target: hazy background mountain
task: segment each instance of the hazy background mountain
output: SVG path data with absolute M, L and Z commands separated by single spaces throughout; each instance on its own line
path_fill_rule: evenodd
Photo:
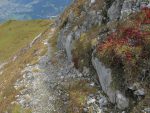
M 58 15 L 59 13 L 63 11 L 66 6 L 69 5 L 71 0 L 0 0 L 0 20 L 1 22 L 7 20 L 14 19 L 21 20 L 36 19 L 49 18 L 49 17 Z

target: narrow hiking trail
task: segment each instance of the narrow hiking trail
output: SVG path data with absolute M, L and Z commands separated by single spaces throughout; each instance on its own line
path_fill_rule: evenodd
M 33 64 L 32 63 L 27 64 L 25 68 L 21 71 L 21 73 L 23 77 L 20 79 L 18 79 L 14 86 L 15 90 L 21 89 L 20 94 L 16 95 L 16 101 L 11 103 L 13 104 L 16 103 L 20 105 L 24 108 L 30 109 L 33 113 L 79 113 L 83 112 L 83 106 L 85 106 L 85 111 L 89 110 L 87 109 L 93 109 L 97 111 L 92 113 L 99 113 L 100 111 L 97 104 L 99 100 L 98 99 L 100 98 L 105 99 L 97 89 L 95 85 L 94 81 L 90 74 L 88 69 L 85 69 L 83 73 L 81 73 L 76 69 L 74 68 L 73 64 L 68 63 L 67 57 L 66 56 L 62 50 L 55 52 L 51 56 L 52 50 L 47 39 L 43 39 L 42 42 L 47 49 L 47 53 L 44 55 L 39 57 L 37 62 Z M 52 37 L 55 30 L 54 28 L 51 28 L 48 38 Z
M 17 99 L 20 104 L 25 107 L 28 107 L 32 109 L 33 113 L 50 113 L 57 112 L 61 113 L 60 112 L 57 104 L 57 110 L 55 106 L 55 105 L 59 96 L 61 92 L 57 92 L 59 91 L 59 87 L 58 85 L 61 80 L 59 76 L 59 72 L 58 68 L 54 67 L 49 60 L 47 56 L 42 56 L 39 62 L 39 63 L 33 66 L 29 66 L 27 67 L 23 70 L 24 76 L 23 82 L 22 83 L 27 87 L 21 91 L 21 93 L 22 95 Z M 19 85 L 17 86 L 21 86 L 20 82 Z
M 33 113 L 50 113 L 59 112 L 59 113 L 63 110 L 61 110 L 61 105 L 59 108 L 57 104 L 57 110 L 55 106 L 59 95 L 60 95 L 60 91 L 58 89 L 58 85 L 60 81 L 61 83 L 60 71 L 58 67 L 51 64 L 51 62 L 48 54 L 45 55 L 39 58 L 39 62 L 38 60 L 37 64 L 33 65 L 28 64 L 24 70 L 22 70 L 23 78 L 22 80 L 18 80 L 15 85 L 14 87 L 17 89 L 19 89 L 21 87 L 25 87 L 24 89 L 20 91 L 20 95 L 18 95 L 16 96 L 17 102 L 26 108 L 26 107 L 31 109 Z M 48 44 L 47 40 L 43 40 L 44 45 L 49 47 L 48 48 L 49 50 L 50 48 L 50 46 L 48 46 Z M 54 31 L 54 29 L 51 29 L 49 36 L 52 36 Z M 64 64 L 63 61 L 62 64 Z
M 63 85 L 67 83 L 65 80 L 75 78 L 77 75 L 77 70 L 74 69 L 72 65 L 68 65 L 68 63 L 63 51 L 59 51 L 54 54 L 54 58 L 50 59 L 51 55 L 49 55 L 51 50 L 51 49 L 48 43 L 48 39 L 44 40 L 43 41 L 44 45 L 47 46 L 48 50 L 49 53 L 43 56 L 39 57 L 39 61 L 36 64 L 32 65 L 28 64 L 22 71 L 23 79 L 17 80 L 16 84 L 13 86 L 17 89 L 23 88 L 24 89 L 20 91 L 20 95 L 16 96 L 17 103 L 19 103 L 22 107 L 31 109 L 33 113 L 65 113 L 66 107 L 65 102 L 66 104 L 69 97 L 67 96 L 69 96 L 64 89 Z M 52 36 L 54 31 L 54 27 L 50 32 L 49 36 Z

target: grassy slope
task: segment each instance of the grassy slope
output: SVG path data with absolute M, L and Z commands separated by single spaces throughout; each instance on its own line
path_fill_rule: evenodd
M 9 58 L 16 53 L 20 53 L 18 58 L 14 61 L 10 61 L 4 68 L 3 70 L 3 74 L 0 75 L 0 113 L 7 111 L 10 113 L 20 113 L 20 111 L 24 110 L 24 113 L 30 113 L 30 108 L 29 110 L 23 109 L 20 106 L 16 105 L 11 105 L 11 102 L 15 100 L 15 96 L 20 92 L 14 89 L 14 84 L 16 81 L 18 79 L 22 77 L 21 72 L 21 71 L 28 63 L 33 64 L 37 62 L 38 57 L 45 53 L 47 50 L 44 45 L 43 42 L 43 40 L 49 36 L 48 34 L 50 31 L 49 32 L 48 28 L 52 22 L 53 21 L 45 20 L 32 20 L 30 21 L 9 21 L 1 25 L 0 26 L 0 62 L 7 60 Z M 19 52 L 19 50 L 23 48 L 33 40 L 39 33 L 42 33 L 42 38 L 35 43 L 31 49 L 30 47 L 27 51 Z M 35 50 L 38 53 L 36 54 L 35 55 Z
M 44 30 L 48 28 L 50 23 L 50 21 L 48 20 L 38 20 L 22 21 L 17 21 L 11 20 L 1 25 L 0 26 L 0 62 L 1 62 L 7 59 L 16 53 L 19 49 L 23 47 L 32 40 L 40 33 Z

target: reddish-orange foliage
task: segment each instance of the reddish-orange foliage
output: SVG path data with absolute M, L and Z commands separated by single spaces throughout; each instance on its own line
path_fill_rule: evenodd
M 131 52 L 128 51 L 124 54 L 127 56 L 125 56 L 127 60 L 127 61 L 131 61 L 132 57 L 133 57 L 131 53 Z
M 144 39 L 144 36 L 149 34 L 150 33 L 142 32 L 139 30 L 132 28 L 125 28 L 127 29 L 122 29 L 120 32 L 122 33 L 122 37 L 118 37 L 117 34 L 118 33 L 114 33 L 110 34 L 110 35 L 107 39 L 103 44 L 100 44 L 99 49 L 100 50 L 102 50 L 106 48 L 110 47 L 114 45 L 115 46 L 119 44 L 120 45 L 136 46 L 142 45 L 144 42 L 143 43 Z
M 124 28 L 120 29 L 116 32 L 113 33 L 109 35 L 106 41 L 98 45 L 98 48 L 97 48 L 100 53 L 105 54 L 110 54 L 105 52 L 109 52 L 106 50 L 110 50 L 108 51 L 115 54 L 113 55 L 116 56 L 115 51 L 117 47 L 120 47 L 121 48 L 125 46 L 127 48 L 122 48 L 126 50 L 124 50 L 124 55 L 121 56 L 121 58 L 125 58 L 124 59 L 129 61 L 132 60 L 133 57 L 135 57 L 135 52 L 133 56 L 133 52 L 136 47 L 143 48 L 145 45 L 147 38 L 146 40 L 146 36 L 150 36 L 150 32 L 148 32 L 141 30 L 141 27 L 143 23 L 146 24 L 144 23 L 149 21 L 145 21 L 149 19 L 150 21 L 150 12 L 149 8 L 147 12 L 147 9 L 145 10 L 146 16 L 144 20 L 144 22 L 141 19 L 141 22 L 139 22 L 136 28 Z M 139 55 L 139 57 L 142 56 L 144 55 Z M 140 53 L 143 54 L 143 52 Z
M 146 16 L 143 22 L 145 24 L 150 24 L 150 8 L 146 7 L 144 7 L 143 9 L 142 7 L 142 12 L 146 14 L 144 15 Z

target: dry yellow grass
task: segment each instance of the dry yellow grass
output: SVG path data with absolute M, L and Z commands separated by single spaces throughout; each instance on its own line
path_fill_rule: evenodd
M 0 77 L 0 109 L 0 113 L 2 113 L 7 110 L 10 113 L 15 113 L 13 112 L 12 112 L 15 106 L 11 105 L 11 102 L 15 100 L 15 96 L 20 92 L 16 90 L 15 89 L 13 86 L 15 84 L 16 80 L 22 77 L 21 72 L 22 69 L 29 63 L 33 63 L 33 64 L 37 62 L 39 56 L 45 54 L 45 46 L 42 41 L 49 36 L 48 35 L 49 30 L 48 30 L 42 34 L 42 38 L 37 41 L 36 42 L 33 46 L 33 47 L 28 49 L 25 51 L 21 51 L 20 50 L 19 55 L 15 61 L 11 61 L 6 65 L 5 65 L 3 73 Z M 16 113 L 18 113 L 17 111 Z
M 11 20 L 5 23 L 0 25 L 0 62 L 2 62 L 6 60 L 12 56 L 18 51 L 25 46 L 30 42 L 39 34 L 48 28 L 51 22 L 50 20 L 37 20 L 23 21 L 19 21 Z
M 84 112 L 82 111 L 87 99 L 87 97 L 89 94 L 93 94 L 97 92 L 98 89 L 94 88 L 88 86 L 89 81 L 85 80 L 73 80 L 75 81 L 70 81 L 70 85 L 68 89 L 67 87 L 69 94 L 69 104 L 67 109 L 67 113 L 74 113 L 76 108 L 78 108 L 79 112 L 80 113 Z

